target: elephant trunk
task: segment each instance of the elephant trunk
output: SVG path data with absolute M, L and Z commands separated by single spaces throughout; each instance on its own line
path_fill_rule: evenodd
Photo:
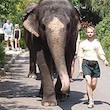
M 62 86 L 61 91 L 63 92 L 67 92 L 70 86 L 70 83 L 68 74 L 65 60 L 65 52 L 66 36 L 66 31 L 64 31 L 65 29 L 63 24 L 57 19 L 56 18 L 54 22 L 54 19 L 53 22 L 52 22 L 48 25 L 49 29 L 50 29 L 48 33 L 47 42 L 49 46 L 51 53 L 53 57 L 53 59 L 55 63 L 56 68 L 61 80 Z

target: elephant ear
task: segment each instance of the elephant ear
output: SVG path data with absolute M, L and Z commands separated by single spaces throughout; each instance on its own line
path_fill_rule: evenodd
M 80 16 L 80 12 L 78 7 L 74 6 L 75 10 L 77 14 L 78 15 L 74 17 L 78 20 L 77 26 L 77 30 L 78 32 L 81 28 L 81 25 L 80 20 L 81 20 Z
M 26 14 L 25 16 L 26 16 L 25 20 L 23 21 L 23 25 L 25 29 L 26 29 L 31 33 L 37 37 L 39 37 L 38 30 L 38 21 L 36 17 L 36 13 L 35 15 L 34 10 L 35 9 L 37 8 L 37 4 L 36 3 L 32 3 L 28 5 L 25 10 Z
M 81 22 L 79 20 L 77 26 L 77 30 L 78 32 L 81 28 Z

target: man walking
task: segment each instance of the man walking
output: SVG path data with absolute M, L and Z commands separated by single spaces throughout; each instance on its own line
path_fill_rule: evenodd
M 8 18 L 6 22 L 3 26 L 4 35 L 4 39 L 6 43 L 6 48 L 9 49 L 9 45 L 8 40 L 10 40 L 11 49 L 14 49 L 13 40 L 13 24 L 9 22 L 11 21 L 9 20 Z

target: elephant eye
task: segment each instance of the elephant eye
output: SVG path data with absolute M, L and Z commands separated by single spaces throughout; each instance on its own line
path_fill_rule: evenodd
M 67 26 L 67 30 L 71 29 L 70 28 L 70 23 L 68 23 Z
M 46 31 L 45 30 L 45 26 L 46 25 L 42 24 L 41 25 L 42 30 Z

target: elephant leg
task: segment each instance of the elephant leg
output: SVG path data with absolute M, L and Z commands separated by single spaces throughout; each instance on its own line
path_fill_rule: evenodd
M 76 51 L 76 40 L 77 38 L 72 37 L 70 38 L 69 44 L 67 48 L 67 51 L 65 55 L 65 59 L 66 59 L 67 71 L 68 71 L 69 78 L 72 79 L 72 74 L 71 74 L 71 66 L 72 66 L 72 61 L 73 61 L 75 55 L 75 51 Z M 76 35 L 75 35 L 76 36 Z M 74 65 L 73 65 L 74 66 Z M 74 67 L 73 68 L 74 68 Z
M 52 79 L 51 73 L 50 70 L 49 63 L 50 57 L 49 59 L 50 56 L 45 54 L 42 50 L 37 53 L 38 63 L 41 74 L 41 78 L 42 82 L 41 80 L 42 84 L 43 92 L 43 97 L 42 102 L 41 102 L 43 106 L 53 106 L 57 105 L 57 102 L 55 96 L 54 85 Z
M 30 68 L 29 72 L 28 77 L 36 79 L 37 78 L 36 69 L 36 56 L 35 52 L 34 52 L 30 50 Z
M 40 89 L 38 95 L 38 96 L 42 98 L 43 98 L 43 92 L 42 81 L 41 83 Z
M 68 73 L 70 79 L 72 79 L 71 68 L 73 56 L 71 55 L 67 55 L 66 60 L 67 69 Z

